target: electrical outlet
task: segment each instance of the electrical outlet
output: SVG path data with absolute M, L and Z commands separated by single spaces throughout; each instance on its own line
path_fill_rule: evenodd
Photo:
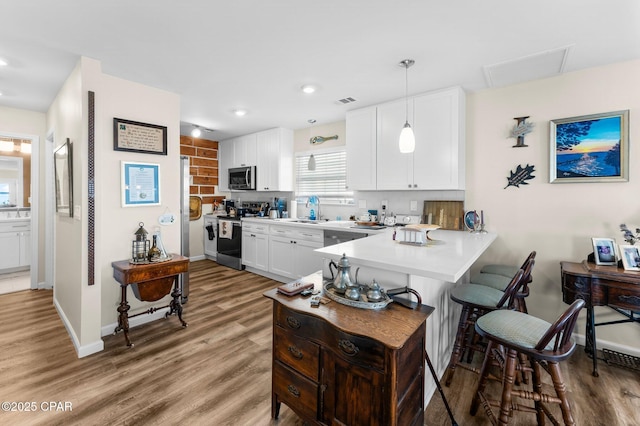
M 411 201 L 410 202 L 410 210 L 413 211 L 417 211 L 417 201 L 413 200 Z
M 381 204 L 381 208 L 382 210 L 386 210 L 388 207 L 388 200 L 382 200 Z

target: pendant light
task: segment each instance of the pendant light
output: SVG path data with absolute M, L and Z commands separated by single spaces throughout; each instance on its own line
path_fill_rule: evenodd
M 415 64 L 415 61 L 411 59 L 405 59 L 398 64 L 405 68 L 405 90 L 406 112 L 406 120 L 402 130 L 400 134 L 399 143 L 399 149 L 401 153 L 410 153 L 414 152 L 415 148 L 415 136 L 413 131 L 408 121 L 408 69 Z
M 315 158 L 313 154 L 311 154 L 308 161 L 308 170 L 311 171 L 315 171 L 316 169 L 316 162 Z

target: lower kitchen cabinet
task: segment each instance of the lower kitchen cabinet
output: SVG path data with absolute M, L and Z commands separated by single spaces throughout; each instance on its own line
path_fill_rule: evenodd
M 310 230 L 284 226 L 271 226 L 269 242 L 269 250 L 270 254 L 269 263 L 269 272 L 293 279 L 298 278 L 316 271 L 322 269 L 322 258 L 312 253 L 315 249 L 323 247 L 324 231 L 320 229 L 314 230 Z
M 334 302 L 316 307 L 310 307 L 309 299 L 299 296 L 287 297 L 272 289 L 263 294 L 273 300 L 272 418 L 278 418 L 281 403 L 285 403 L 306 422 L 323 425 L 422 425 L 424 421 L 425 344 L 426 320 L 434 308 L 423 305 L 414 310 L 392 303 L 382 310 L 359 309 Z M 316 289 L 323 287 L 321 272 L 302 278 L 306 282 L 314 282 Z
M 242 264 L 249 267 L 264 271 L 268 271 L 269 265 L 269 226 L 266 224 L 250 224 L 244 223 L 242 230 L 242 246 L 241 250 Z

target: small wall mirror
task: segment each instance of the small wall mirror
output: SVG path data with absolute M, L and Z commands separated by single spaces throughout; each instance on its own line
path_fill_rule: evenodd
M 66 142 L 56 149 L 54 155 L 56 202 L 56 210 L 59 214 L 66 215 L 73 217 L 73 209 L 71 208 L 73 201 L 72 157 L 72 146 L 71 141 L 67 138 Z

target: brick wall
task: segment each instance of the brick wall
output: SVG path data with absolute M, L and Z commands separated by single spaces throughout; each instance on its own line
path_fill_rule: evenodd
M 190 175 L 194 179 L 190 188 L 190 194 L 194 196 L 199 196 L 202 200 L 202 204 L 212 204 L 216 201 L 222 200 L 225 197 L 215 195 L 215 186 L 218 185 L 218 142 L 186 136 L 180 136 L 180 154 L 189 157 Z

